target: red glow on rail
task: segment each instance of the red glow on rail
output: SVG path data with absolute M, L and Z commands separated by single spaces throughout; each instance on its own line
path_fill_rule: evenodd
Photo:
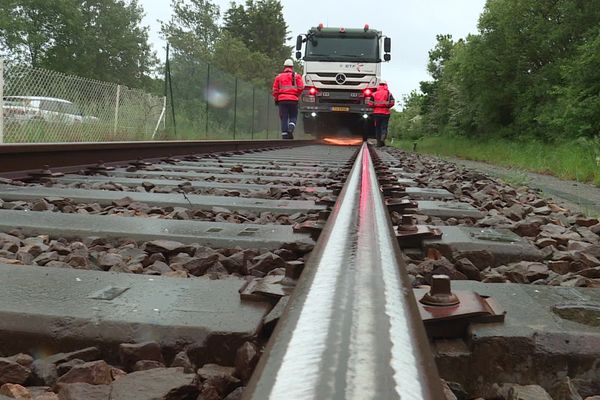
M 344 146 L 352 146 L 361 145 L 363 141 L 362 138 L 345 138 L 327 137 L 329 138 L 324 138 L 322 139 L 325 144 L 337 145 Z

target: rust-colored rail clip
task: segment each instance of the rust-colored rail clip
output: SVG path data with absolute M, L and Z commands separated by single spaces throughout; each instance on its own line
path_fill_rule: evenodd
M 424 239 L 439 238 L 443 235 L 440 230 L 429 226 L 423 225 L 404 224 L 405 219 L 403 215 L 403 225 L 398 226 L 396 230 L 396 237 L 401 248 L 414 247 L 421 247 L 421 244 Z
M 312 220 L 296 224 L 293 227 L 293 231 L 296 233 L 309 233 L 314 240 L 316 240 L 325 226 L 326 221 L 322 221 L 318 220 L 316 221 Z
M 434 338 L 459 338 L 465 336 L 470 323 L 498 323 L 503 322 L 506 314 L 505 310 L 494 300 L 488 296 L 481 295 L 473 291 L 452 291 L 450 278 L 446 275 L 433 275 L 431 288 L 423 287 L 413 289 L 415 296 L 418 300 L 419 311 L 429 337 Z

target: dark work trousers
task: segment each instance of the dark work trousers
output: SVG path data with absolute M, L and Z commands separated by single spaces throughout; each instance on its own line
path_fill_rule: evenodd
M 281 132 L 284 133 L 289 132 L 289 124 L 292 123 L 296 126 L 298 114 L 298 102 L 294 101 L 280 101 L 278 104 L 279 110 L 279 114 L 281 122 Z
M 387 136 L 388 126 L 390 115 L 382 114 L 373 114 L 373 116 L 375 127 L 375 135 L 378 142 L 384 142 Z

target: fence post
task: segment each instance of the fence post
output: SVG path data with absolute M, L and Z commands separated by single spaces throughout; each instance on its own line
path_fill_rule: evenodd
M 207 71 L 206 90 L 206 94 L 205 92 L 206 100 L 206 118 L 205 133 L 206 139 L 208 139 L 209 119 L 209 105 L 210 105 L 209 101 L 210 93 L 210 63 L 208 63 L 207 66 Z
M 252 90 L 252 116 L 251 135 L 251 140 L 253 140 L 255 127 L 255 88 L 253 85 Z
M 234 122 L 233 139 L 237 138 L 236 137 L 237 121 L 237 110 L 238 90 L 238 79 L 236 76 L 235 81 L 235 92 L 234 97 L 235 95 L 234 102 Z
M 266 115 L 266 139 L 270 138 L 269 137 L 269 116 L 270 100 L 269 96 L 267 96 L 267 100 Z
M 114 122 L 113 133 L 113 140 L 115 136 L 116 136 L 119 116 L 119 109 L 120 97 L 121 85 L 117 85 L 116 99 L 115 112 Z
M 0 58 L 0 144 L 4 143 L 4 116 L 3 101 L 4 93 L 3 95 L 4 83 L 4 59 Z
M 167 99 L 167 98 L 165 95 L 163 98 L 163 105 L 161 113 L 158 120 L 152 136 L 152 139 L 154 139 L 156 134 L 157 133 L 160 126 L 161 121 L 162 121 L 166 111 Z

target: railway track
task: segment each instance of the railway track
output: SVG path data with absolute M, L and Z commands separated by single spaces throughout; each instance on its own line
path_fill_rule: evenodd
M 362 145 L 332 146 L 311 142 L 241 142 L 54 145 L 17 145 L 0 148 L 0 337 L 0 395 L 44 400 L 59 399 L 380 399 L 525 398 L 528 390 L 593 392 L 600 375 L 595 361 L 600 354 L 600 335 L 594 331 L 595 309 L 600 297 L 591 287 L 600 286 L 600 261 L 595 265 L 594 246 L 600 245 L 594 226 L 599 221 L 571 213 L 527 190 L 517 190 L 484 177 L 416 156 Z M 519 345 L 520 353 L 505 350 Z

